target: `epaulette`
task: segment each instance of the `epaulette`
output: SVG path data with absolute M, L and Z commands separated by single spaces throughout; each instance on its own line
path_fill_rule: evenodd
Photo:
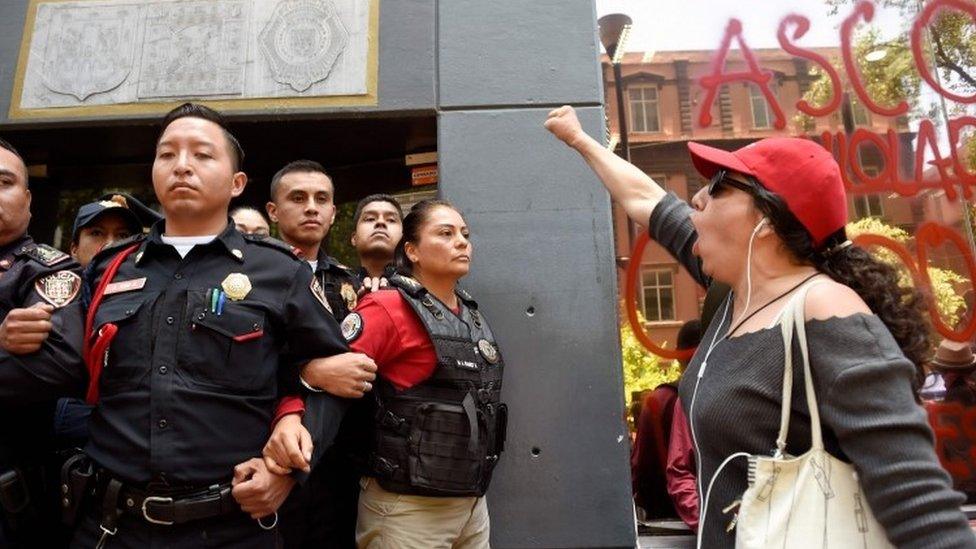
M 104 258 L 113 256 L 126 247 L 132 244 L 141 242 L 146 239 L 148 235 L 145 233 L 137 233 L 123 239 L 115 241 L 101 250 L 92 258 L 91 263 L 92 265 Z
M 67 253 L 45 244 L 30 243 L 21 248 L 20 253 L 30 258 L 47 267 L 50 267 L 71 258 Z
M 279 240 L 271 237 L 249 234 L 241 234 L 248 242 L 260 245 L 280 251 L 286 254 L 293 259 L 298 260 L 300 259 L 296 253 L 294 248 Z
M 390 284 L 394 286 L 405 290 L 413 296 L 418 298 L 426 292 L 426 289 L 417 281 L 414 278 L 400 274 L 395 274 L 388 279 Z
M 477 308 L 477 304 L 473 297 L 465 290 L 460 287 L 456 286 L 455 291 L 456 295 L 463 301 L 471 308 Z

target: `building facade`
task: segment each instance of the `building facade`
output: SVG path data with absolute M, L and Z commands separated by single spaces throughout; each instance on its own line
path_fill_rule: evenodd
M 755 49 L 754 54 L 761 68 L 773 72 L 770 87 L 785 114 L 787 125 L 781 130 L 774 127 L 774 114 L 757 85 L 740 81 L 722 86 L 711 111 L 713 123 L 705 128 L 697 122 L 705 91 L 697 81 L 712 71 L 713 51 L 626 52 L 621 61 L 623 95 L 631 161 L 668 190 L 687 201 L 706 183 L 692 166 L 686 144 L 692 140 L 731 151 L 759 139 L 777 136 L 808 136 L 818 140 L 822 132 L 838 133 L 846 130 L 840 111 L 812 120 L 812 124 L 798 120 L 796 105 L 816 79 L 806 62 L 778 49 Z M 658 244 L 651 242 L 640 258 L 630 257 L 640 228 L 629 222 L 621 209 L 615 205 L 613 214 L 619 287 L 623 293 L 626 265 L 633 260 L 642 262 L 636 296 L 620 295 L 621 299 L 635 299 L 651 338 L 671 349 L 682 322 L 698 317 L 705 292 Z M 849 218 L 875 217 L 912 233 L 915 225 L 923 218 L 922 203 L 930 203 L 929 210 L 943 212 L 953 207 L 945 201 L 932 201 L 931 192 L 910 200 L 887 194 L 850 194 Z M 880 134 L 895 129 L 902 141 L 910 143 L 912 136 L 904 119 L 878 116 L 844 95 L 849 102 L 853 125 Z M 607 116 L 612 141 L 620 152 L 619 115 L 613 71 L 605 54 L 601 60 L 604 76 Z M 871 145 L 861 146 L 860 159 L 865 173 L 875 174 L 883 168 L 884 160 Z M 748 70 L 737 49 L 728 55 L 725 72 Z M 840 51 L 836 48 L 813 48 L 827 59 L 839 59 Z M 911 154 L 900 160 L 904 171 L 911 171 Z

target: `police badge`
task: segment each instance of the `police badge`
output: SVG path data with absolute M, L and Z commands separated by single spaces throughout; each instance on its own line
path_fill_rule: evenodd
M 493 364 L 498 363 L 500 358 L 497 349 L 492 343 L 485 339 L 480 339 L 477 344 L 479 352 L 488 363 Z
M 340 294 L 344 300 L 347 307 L 350 311 L 354 309 L 359 301 L 355 290 L 350 283 L 341 283 Z
M 81 287 L 82 281 L 79 275 L 70 271 L 59 271 L 39 279 L 35 283 L 35 290 L 44 300 L 55 307 L 59 308 L 71 302 L 77 295 Z
M 221 282 L 221 287 L 228 298 L 234 301 L 239 301 L 245 298 L 252 288 L 249 278 L 244 273 L 231 273 Z
M 342 335 L 347 342 L 352 342 L 362 334 L 364 323 L 362 317 L 357 312 L 352 312 L 342 321 L 341 326 Z

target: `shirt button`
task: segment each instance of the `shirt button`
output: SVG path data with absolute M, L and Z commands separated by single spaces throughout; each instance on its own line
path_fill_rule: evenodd
M 158 426 L 160 429 L 164 429 L 167 427 L 168 423 L 166 419 L 160 419 L 158 422 Z
M 166 319 L 167 324 L 173 325 L 171 324 L 173 324 L 175 320 L 173 316 L 168 316 Z
M 177 272 L 176 274 L 175 272 L 174 278 L 178 280 L 181 280 L 183 277 L 182 273 Z
M 159 367 L 158 370 L 161 375 L 165 375 L 168 371 L 167 365 L 166 367 L 165 365 Z
M 198 320 L 203 320 L 205 317 L 205 313 L 202 312 L 198 314 L 197 317 Z

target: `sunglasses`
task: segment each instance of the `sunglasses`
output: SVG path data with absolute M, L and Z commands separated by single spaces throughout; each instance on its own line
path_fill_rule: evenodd
M 755 190 L 752 184 L 740 181 L 729 177 L 727 170 L 719 170 L 711 179 L 707 188 L 707 194 L 711 197 L 713 197 L 720 191 L 723 186 L 733 187 L 749 194 L 754 194 Z

